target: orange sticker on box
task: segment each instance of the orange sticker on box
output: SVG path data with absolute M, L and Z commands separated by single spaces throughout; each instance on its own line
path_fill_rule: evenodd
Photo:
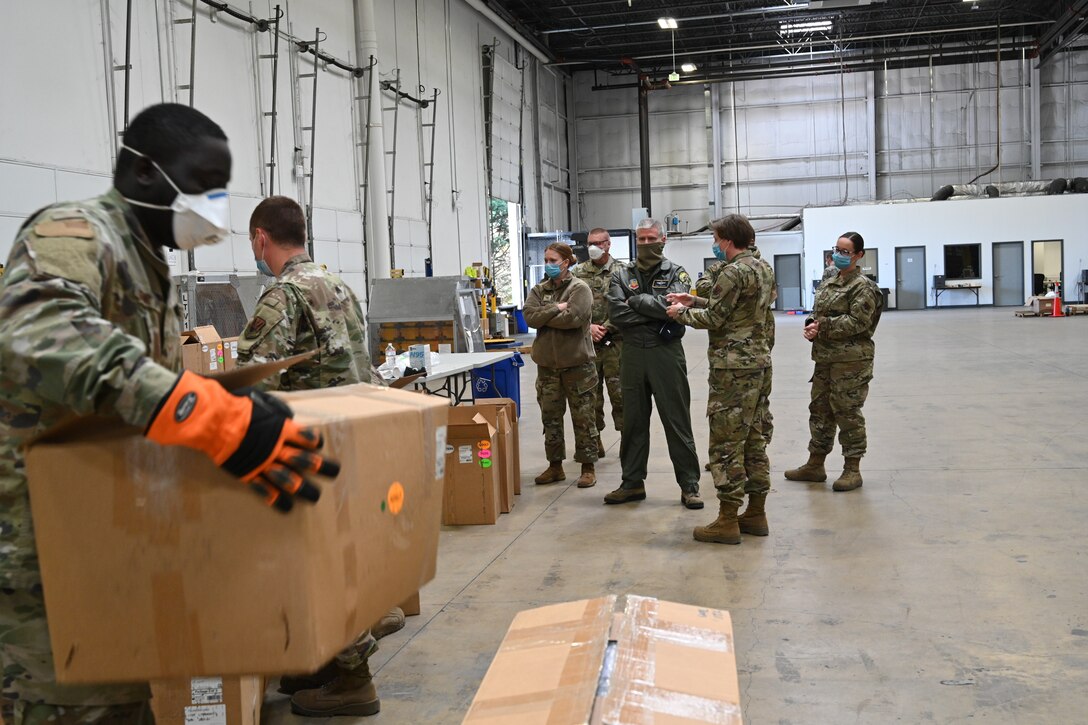
M 393 482 L 388 489 L 387 495 L 388 509 L 394 515 L 399 514 L 403 507 L 405 498 L 405 492 L 401 482 Z

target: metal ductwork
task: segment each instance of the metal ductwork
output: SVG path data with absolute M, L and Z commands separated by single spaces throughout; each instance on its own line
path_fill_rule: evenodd
M 945 185 L 938 189 L 930 199 L 932 201 L 942 201 L 955 198 L 992 198 L 1016 196 L 1056 195 L 1068 192 L 1073 193 L 1088 193 L 1088 179 L 1079 177 L 1068 181 L 1061 178 L 1048 181 L 1009 182 L 993 184 L 967 184 Z

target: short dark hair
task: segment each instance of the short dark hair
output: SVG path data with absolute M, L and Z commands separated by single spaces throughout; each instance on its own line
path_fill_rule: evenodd
M 124 145 L 147 156 L 161 165 L 171 163 L 181 154 L 188 153 L 201 138 L 228 140 L 221 127 L 200 111 L 185 105 L 173 103 L 151 105 L 132 118 L 123 136 Z M 134 161 L 132 154 L 121 154 L 118 160 L 118 167 Z
M 745 216 L 734 213 L 713 221 L 710 226 L 720 239 L 731 241 L 737 249 L 746 249 L 755 241 L 755 230 Z
M 859 253 L 864 251 L 865 245 L 863 237 L 858 232 L 850 231 L 840 235 L 839 238 L 845 238 L 851 241 L 854 247 L 854 253 Z
M 601 227 L 597 227 L 592 229 L 588 232 L 587 237 L 600 234 L 609 234 L 608 230 Z
M 306 220 L 301 206 L 294 200 L 285 196 L 271 196 L 260 202 L 251 214 L 249 225 L 249 233 L 252 238 L 258 228 L 265 230 L 273 243 L 283 247 L 303 247 L 307 239 Z
M 545 251 L 552 250 L 558 253 L 569 265 L 573 265 L 576 260 L 575 256 L 570 246 L 561 242 L 555 242 L 548 245 Z

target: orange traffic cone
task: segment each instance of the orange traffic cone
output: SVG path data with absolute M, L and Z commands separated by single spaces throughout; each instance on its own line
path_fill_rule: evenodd
M 1052 317 L 1063 317 L 1062 310 L 1062 301 L 1060 297 L 1058 298 L 1054 298 Z

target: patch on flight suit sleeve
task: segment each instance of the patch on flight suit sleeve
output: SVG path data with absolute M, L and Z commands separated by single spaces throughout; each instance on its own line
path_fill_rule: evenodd
M 678 278 L 685 286 L 690 287 L 691 285 L 691 281 L 690 277 L 686 271 L 683 270 L 679 272 Z

